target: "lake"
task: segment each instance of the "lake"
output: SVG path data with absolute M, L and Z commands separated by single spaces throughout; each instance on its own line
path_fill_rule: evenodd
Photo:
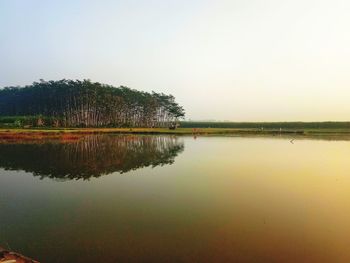
M 277 137 L 196 137 L 112 135 L 90 135 L 77 142 L 60 143 L 52 141 L 36 143 L 29 142 L 0 144 L 0 245 L 43 262 L 266 262 L 350 262 L 350 141 L 296 139 Z

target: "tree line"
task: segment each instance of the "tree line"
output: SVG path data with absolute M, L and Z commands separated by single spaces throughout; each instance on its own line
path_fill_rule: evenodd
M 22 87 L 6 87 L 0 90 L 0 116 L 4 117 L 13 116 L 26 116 L 25 120 L 35 120 L 35 125 L 41 126 L 72 127 L 163 127 L 174 126 L 177 121 L 184 117 L 185 113 L 183 107 L 176 103 L 174 96 L 161 93 L 152 92 L 152 93 L 140 91 L 123 86 L 115 87 L 88 80 L 68 80 L 65 79 L 57 81 L 47 81 L 41 80 L 30 85 Z

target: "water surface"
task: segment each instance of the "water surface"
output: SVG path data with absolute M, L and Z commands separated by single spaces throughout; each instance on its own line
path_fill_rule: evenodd
M 295 140 L 293 145 L 289 139 L 275 138 L 205 137 L 143 136 L 89 136 L 81 141 L 62 144 L 56 142 L 0 144 L 0 245 L 14 250 L 44 262 L 307 262 L 350 262 L 350 179 L 349 175 L 350 141 Z

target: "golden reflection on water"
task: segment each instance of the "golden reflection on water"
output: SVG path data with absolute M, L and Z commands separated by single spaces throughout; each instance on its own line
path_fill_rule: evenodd
M 350 262 L 350 176 L 349 171 L 350 141 L 295 140 L 293 145 L 288 139 L 260 138 L 200 137 L 195 140 L 184 137 L 185 150 L 176 157 L 174 164 L 160 167 L 139 169 L 122 175 L 116 173 L 87 181 L 57 182 L 47 178 L 43 180 L 17 172 L 0 171 L 0 184 L 9 186 L 0 193 L 0 207 L 6 216 L 0 218 L 3 237 L 21 252 L 47 262 Z
M 207 144 L 205 151 L 198 151 L 192 162 L 201 162 L 201 174 L 200 179 L 204 185 L 201 189 L 203 195 L 207 195 L 215 201 L 211 214 L 212 222 L 216 221 L 217 228 L 213 229 L 209 248 L 204 251 L 216 251 L 214 258 L 225 260 L 232 260 L 254 262 L 348 262 L 350 258 L 350 251 L 347 247 L 350 240 L 350 176 L 349 172 L 350 142 L 297 140 L 291 145 L 288 140 L 266 139 L 212 138 L 214 139 L 203 139 Z

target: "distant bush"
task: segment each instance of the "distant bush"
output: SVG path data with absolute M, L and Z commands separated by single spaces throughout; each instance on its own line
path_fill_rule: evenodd
M 6 116 L 0 117 L 0 124 L 1 126 L 12 127 L 27 127 L 25 126 L 32 127 L 57 127 L 62 120 L 52 117 L 44 116 L 38 115 L 40 116 Z

